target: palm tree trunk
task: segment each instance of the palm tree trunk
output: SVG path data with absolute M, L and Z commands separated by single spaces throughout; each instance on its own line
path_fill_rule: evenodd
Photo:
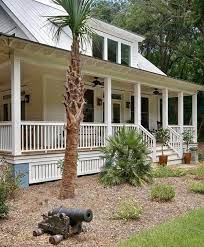
M 63 175 L 61 187 L 60 196 L 61 199 L 72 198 L 74 197 L 75 191 L 75 182 L 77 175 L 77 155 L 78 157 L 77 151 L 79 135 L 78 129 L 72 128 L 68 129 L 67 128 L 67 132 L 66 136 L 67 140 L 66 143 L 66 147 L 67 147 L 65 151 L 64 166 Z
M 80 124 L 83 119 L 83 110 L 85 102 L 84 101 L 84 84 L 81 77 L 80 70 L 80 61 L 79 40 L 74 38 L 71 51 L 71 64 L 67 72 L 67 78 L 65 85 L 65 89 L 64 102 L 66 113 L 67 118 L 66 133 L 66 145 L 64 163 L 63 173 L 61 186 L 60 193 L 60 198 L 65 199 L 74 197 L 75 191 L 75 182 L 77 175 L 77 159 L 78 153 L 77 151 L 79 138 Z

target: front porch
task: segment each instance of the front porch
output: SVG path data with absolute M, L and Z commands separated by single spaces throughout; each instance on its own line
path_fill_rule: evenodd
M 186 82 L 181 85 L 168 84 L 166 77 L 99 60 L 89 57 L 84 57 L 83 77 L 87 91 L 85 95 L 86 101 L 84 121 L 81 125 L 79 137 L 79 153 L 81 158 L 79 171 L 80 175 L 99 172 L 104 162 L 100 160 L 100 148 L 105 146 L 107 137 L 113 135 L 122 127 L 137 129 L 142 134 L 143 139 L 151 153 L 150 157 L 153 162 L 157 162 L 157 157 L 159 152 L 153 132 L 160 127 L 169 129 L 171 138 L 168 144 L 169 149 L 177 160 L 181 160 L 183 152 L 183 142 L 181 133 L 185 130 L 190 130 L 194 135 L 194 142 L 197 143 L 197 86 L 189 86 Z M 9 162 L 13 164 L 29 164 L 30 183 L 56 179 L 60 173 L 56 165 L 59 159 L 63 158 L 66 140 L 65 123 L 66 118 L 62 101 L 64 75 L 66 67 L 67 51 L 62 51 L 37 44 L 32 44 L 14 40 L 12 44 L 17 51 L 9 55 L 4 53 L 0 56 L 0 92 L 1 96 L 0 105 L 0 151 L 3 157 L 8 157 Z M 192 97 L 192 113 L 188 121 L 188 125 L 185 125 L 184 97 Z M 176 119 L 173 123 L 169 120 L 171 113 L 170 103 L 171 99 L 175 99 Z M 95 76 L 100 83 L 94 85 Z M 175 80 L 168 78 L 170 82 Z M 55 164 L 55 168 L 51 167 Z

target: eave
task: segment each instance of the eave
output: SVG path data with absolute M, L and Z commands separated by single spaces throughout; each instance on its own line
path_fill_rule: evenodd
M 195 93 L 199 91 L 204 91 L 204 86 L 182 80 L 176 79 L 170 77 L 157 74 L 147 71 L 136 68 L 130 67 L 125 66 L 94 58 L 86 55 L 82 55 L 82 73 L 92 75 L 94 76 L 107 77 L 109 76 L 115 80 L 134 83 L 141 83 L 141 84 L 156 88 L 167 88 L 173 91 L 178 92 L 182 91 L 190 95 Z M 25 40 L 20 38 L 8 36 L 0 33 L 0 54 L 7 56 L 13 52 L 19 55 L 23 61 L 30 63 L 52 67 L 61 69 L 62 70 L 66 70 L 67 66 L 70 56 L 70 51 L 46 45 L 42 44 L 32 41 Z

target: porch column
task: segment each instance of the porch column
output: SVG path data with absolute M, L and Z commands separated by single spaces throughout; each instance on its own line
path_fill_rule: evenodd
M 163 128 L 167 128 L 168 126 L 168 89 L 166 88 L 162 90 L 162 120 Z
M 180 128 L 180 133 L 183 133 L 184 115 L 184 103 L 183 92 L 179 92 L 181 93 L 178 93 L 178 124 Z
M 15 155 L 20 155 L 21 153 L 21 73 L 20 62 L 20 58 L 13 54 L 11 57 L 11 106 L 12 126 L 12 154 Z
M 103 52 L 103 58 L 104 60 L 108 60 L 108 41 L 107 37 L 104 37 L 104 45 L 103 49 L 104 47 Z
M 121 64 L 121 42 L 118 42 L 118 47 L 117 56 L 117 60 L 118 64 Z
M 197 93 L 193 95 L 192 98 L 192 124 L 194 128 L 194 142 L 197 143 Z
M 107 135 L 110 136 L 112 135 L 112 105 L 111 98 L 112 100 L 111 87 L 111 78 L 109 77 L 104 79 L 104 109 L 105 109 L 104 113 L 105 121 L 104 121 L 107 125 Z
M 134 124 L 138 126 L 139 125 L 141 125 L 141 85 L 138 83 L 134 85 Z

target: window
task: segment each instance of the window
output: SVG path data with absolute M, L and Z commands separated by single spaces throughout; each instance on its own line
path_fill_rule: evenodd
M 94 122 L 94 91 L 89 89 L 87 91 L 86 89 L 85 95 L 85 99 L 86 103 L 84 109 L 84 122 Z
M 92 44 L 92 49 L 93 57 L 101 59 L 103 59 L 104 42 L 104 38 L 100 36 L 95 34 L 93 37 Z
M 121 64 L 129 66 L 130 64 L 130 46 L 123 44 L 121 44 Z
M 115 41 L 108 39 L 108 60 L 115 63 L 117 62 L 117 55 L 118 43 Z

